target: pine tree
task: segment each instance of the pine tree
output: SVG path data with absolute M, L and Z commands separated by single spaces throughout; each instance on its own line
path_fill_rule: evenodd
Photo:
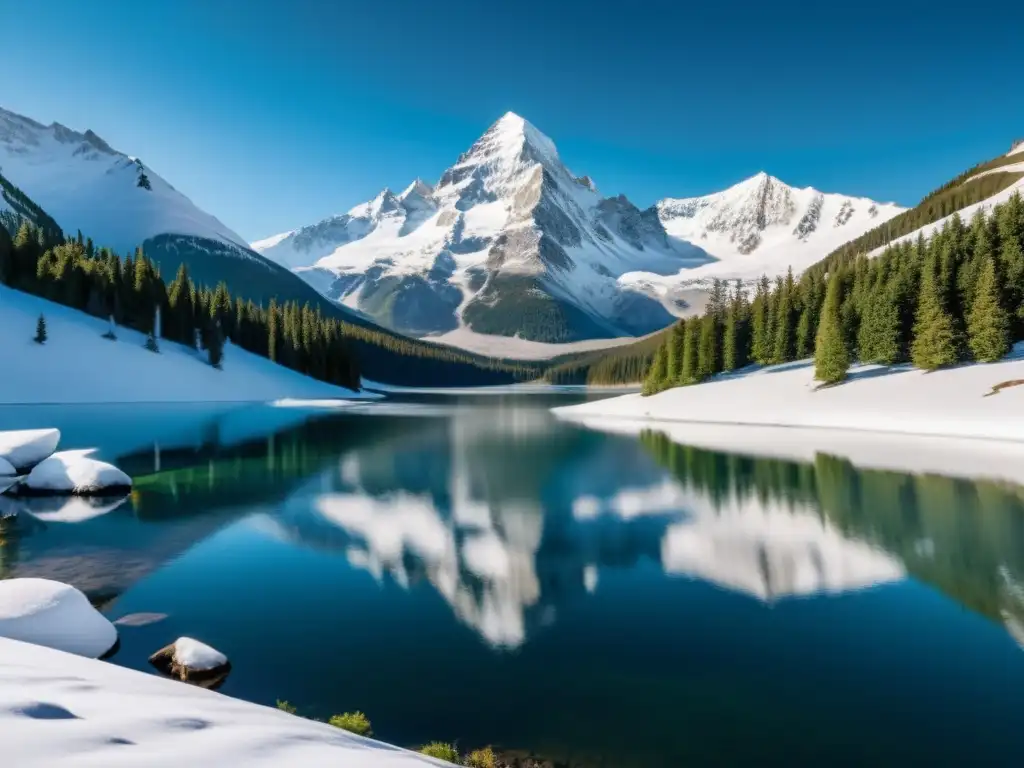
M 827 384 L 837 383 L 845 379 L 850 363 L 850 356 L 844 337 L 840 315 L 842 300 L 842 281 L 839 275 L 830 275 L 827 283 L 825 299 L 817 332 L 815 347 L 815 378 Z
M 697 378 L 701 381 L 712 376 L 720 370 L 720 352 L 718 342 L 718 320 L 714 314 L 707 314 L 700 320 L 700 339 L 697 351 Z
M 696 382 L 698 377 L 697 366 L 697 349 L 699 345 L 699 337 L 700 319 L 695 317 L 685 321 L 681 370 L 679 379 L 680 385 L 688 385 Z
M 678 383 L 681 375 L 684 340 L 685 334 L 684 321 L 679 320 L 672 328 L 668 336 L 666 351 L 667 356 L 666 364 L 667 380 L 670 387 Z
M 943 304 L 943 295 L 941 279 L 941 257 L 937 261 L 935 251 L 922 272 L 917 315 L 914 328 L 914 337 L 911 349 L 911 360 L 916 367 L 926 370 L 934 370 L 957 361 L 957 341 L 952 319 Z
M 891 286 L 878 285 L 870 297 L 859 329 L 858 344 L 860 361 L 884 364 L 891 364 L 900 359 L 902 347 L 900 337 L 900 312 L 895 289 Z
M 267 357 L 272 361 L 277 362 L 278 338 L 279 334 L 278 323 L 279 323 L 277 302 L 275 298 L 271 298 L 267 316 L 268 342 L 268 352 Z
M 654 394 L 661 391 L 665 388 L 667 379 L 667 353 L 666 346 L 663 342 L 658 348 L 653 359 L 651 366 L 644 381 L 642 389 L 642 394 L 646 396 Z
M 725 319 L 725 327 L 723 333 L 723 370 L 730 371 L 736 370 L 746 365 L 748 360 L 749 338 L 749 307 L 741 280 L 737 280 L 734 289 L 732 297 L 727 309 Z
M 775 311 L 774 332 L 772 359 L 776 363 L 788 362 L 794 358 L 795 345 L 795 330 L 793 326 L 793 299 L 794 285 L 792 272 L 790 268 L 786 280 L 780 286 Z
M 151 183 L 147 175 L 141 165 L 139 167 L 139 173 L 137 182 L 137 186 L 144 189 L 148 191 L 151 190 Z
M 34 340 L 37 344 L 44 344 L 48 339 L 46 322 L 44 315 L 41 313 L 37 321 L 36 332 Z
M 758 282 L 751 308 L 752 341 L 751 356 L 758 363 L 765 364 L 770 359 L 772 340 L 770 336 L 769 311 L 769 301 L 770 283 L 767 276 L 762 276 Z
M 207 346 L 208 360 L 211 366 L 220 369 L 222 365 L 223 357 L 224 338 L 222 329 L 219 321 L 213 321 L 213 325 L 208 336 Z
M 1002 305 L 994 258 L 988 257 L 983 264 L 976 287 L 974 302 L 969 313 L 968 324 L 968 333 L 969 345 L 975 359 L 982 362 L 991 362 L 1001 359 L 1010 349 L 1010 327 L 1009 318 Z
M 152 330 L 147 334 L 146 340 L 144 344 L 145 349 L 155 353 L 159 353 L 159 348 L 157 340 Z

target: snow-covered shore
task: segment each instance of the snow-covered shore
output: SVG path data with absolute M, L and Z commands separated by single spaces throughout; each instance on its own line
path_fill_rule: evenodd
M 998 363 L 969 365 L 928 373 L 905 366 L 858 365 L 851 369 L 849 379 L 839 386 L 819 388 L 815 381 L 812 361 L 802 361 L 724 375 L 700 385 L 671 389 L 650 397 L 633 394 L 555 409 L 557 417 L 576 420 L 596 418 L 686 422 L 758 426 L 837 429 L 952 437 L 1024 441 L 1024 386 L 1010 386 L 988 397 L 996 385 L 1024 379 L 1024 343 L 1019 343 L 1008 357 Z
M 320 723 L 188 685 L 39 646 L 0 637 L 0 731 L 4 764 L 20 768 L 115 767 L 247 766 L 343 766 L 347 768 L 404 768 L 447 764 Z
M 0 355 L 5 373 L 0 378 L 0 404 L 41 403 L 180 402 L 272 401 L 287 398 L 310 399 L 359 398 L 367 396 L 313 379 L 228 344 L 221 371 L 208 365 L 203 354 L 161 339 L 159 355 L 144 349 L 144 335 L 119 326 L 115 342 L 102 337 L 108 323 L 85 313 L 0 285 Z M 38 315 L 45 315 L 49 339 L 43 345 L 33 342 Z

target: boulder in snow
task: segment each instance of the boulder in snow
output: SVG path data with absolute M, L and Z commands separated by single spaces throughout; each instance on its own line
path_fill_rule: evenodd
M 0 431 L 0 459 L 5 463 L 0 465 L 0 475 L 7 474 L 4 464 L 9 464 L 15 472 L 23 472 L 27 471 L 54 453 L 60 440 L 60 432 L 56 429 Z
M 225 680 L 232 667 L 226 656 L 210 646 L 191 638 L 181 637 L 173 643 L 159 650 L 149 658 L 149 662 L 163 674 L 208 688 L 216 688 Z
M 112 654 L 118 646 L 117 631 L 113 624 L 96 610 L 81 591 L 61 582 L 36 578 L 16 578 L 0 581 L 0 636 L 35 644 L 91 658 L 101 658 Z
M 130 490 L 132 483 L 130 477 L 113 465 L 89 457 L 90 450 L 76 450 L 56 453 L 36 465 L 25 479 L 14 488 L 16 493 L 26 495 L 48 495 L 67 494 L 90 495 L 111 495 Z

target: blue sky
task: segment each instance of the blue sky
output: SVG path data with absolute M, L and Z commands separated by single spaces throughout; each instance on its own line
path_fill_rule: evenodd
M 1024 44 L 1024 3 L 986 3 L 949 9 L 935 2 L 704 3 L 460 0 L 361 2 L 238 0 L 50 0 L 18 4 L 16 34 L 7 29 L 0 105 L 47 123 L 55 120 L 79 130 L 91 128 L 116 148 L 141 158 L 199 205 L 251 240 L 318 220 L 371 197 L 385 185 L 400 189 L 417 175 L 432 181 L 503 112 L 516 111 L 554 139 L 566 164 L 577 174 L 589 173 L 605 194 L 625 193 L 642 208 L 662 197 L 699 195 L 719 189 L 763 169 L 792 184 L 909 203 L 974 163 L 1007 151 L 1011 138 L 1024 136 L 1024 101 L 1018 61 Z

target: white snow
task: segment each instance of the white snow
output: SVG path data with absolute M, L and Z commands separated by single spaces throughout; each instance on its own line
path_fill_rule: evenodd
M 93 498 L 75 496 L 57 499 L 34 499 L 22 501 L 22 506 L 26 513 L 31 515 L 37 519 L 47 523 L 73 524 L 87 521 L 106 514 L 123 505 L 127 500 L 127 495 L 112 502 L 106 499 L 101 500 Z
M 112 648 L 117 640 L 117 632 L 114 626 L 93 607 L 83 593 L 71 586 L 56 581 L 34 578 L 0 579 L 0 638 L 9 638 L 94 658 L 101 656 Z M 9 754 L 5 745 L 4 753 Z
M 0 730 L 3 734 L 3 763 L 20 768 L 180 768 L 184 766 L 238 766 L 272 768 L 284 766 L 344 766 L 348 768 L 404 768 L 449 765 L 321 723 L 229 697 L 194 686 L 33 645 L 0 639 Z
M 160 234 L 173 233 L 209 238 L 237 247 L 240 256 L 251 256 L 244 240 L 214 217 L 202 211 L 150 168 L 142 166 L 150 181 L 151 191 L 138 187 L 140 167 L 132 158 L 114 150 L 93 134 L 81 134 L 58 124 L 43 126 L 27 118 L 0 108 L 0 167 L 7 178 L 47 212 L 69 234 L 79 230 L 93 239 L 96 244 L 110 247 L 123 254 L 132 251 L 147 239 Z
M 858 365 L 851 369 L 849 380 L 838 386 L 818 389 L 811 360 L 720 376 L 700 385 L 671 389 L 650 397 L 634 394 L 555 409 L 556 415 L 566 418 L 605 417 L 749 425 L 826 428 L 1024 441 L 1024 386 L 1009 387 L 992 396 L 985 397 L 999 383 L 1024 378 L 1024 343 L 1019 343 L 1009 357 L 997 363 L 969 365 L 927 373 L 905 366 Z
M 14 375 L 0 376 L 0 403 L 73 403 L 102 402 L 267 401 L 288 398 L 311 399 L 362 398 L 366 395 L 317 381 L 229 344 L 225 348 L 222 370 L 215 369 L 206 362 L 205 354 L 161 339 L 159 355 L 144 349 L 144 335 L 119 326 L 116 342 L 101 338 L 107 330 L 107 321 L 0 285 L 0 358 Z M 39 314 L 45 314 L 49 338 L 42 346 L 31 341 Z
M 963 221 L 968 223 L 979 210 L 987 215 L 995 205 L 1003 203 L 1010 199 L 1014 194 L 1024 194 L 1024 178 L 1018 180 L 1005 189 L 980 202 L 968 206 L 935 222 L 924 226 L 908 234 L 895 239 L 888 244 L 872 250 L 868 255 L 872 257 L 879 255 L 888 248 L 903 242 L 915 241 L 920 235 L 927 239 L 937 232 L 957 214 Z
M 16 474 L 16 470 L 13 466 L 7 459 L 0 457 L 0 478 L 12 476 Z
M 630 285 L 650 284 L 664 290 L 691 281 L 709 282 L 712 278 L 753 280 L 766 273 L 769 277 L 784 274 L 790 266 L 797 274 L 844 244 L 906 210 L 894 203 L 878 203 L 869 199 L 821 192 L 813 188 L 795 188 L 762 172 L 727 189 L 704 197 L 661 200 L 657 205 L 659 217 L 670 235 L 698 246 L 714 257 L 713 261 L 666 277 L 639 271 L 624 274 L 619 282 Z
M 1020 153 L 1024 153 L 1024 140 L 1020 140 L 1007 154 L 1007 156 L 1011 156 Z
M 90 457 L 91 449 L 58 452 L 36 465 L 24 480 L 23 485 L 30 490 L 40 492 L 79 494 L 97 494 L 107 489 L 131 487 L 130 477 L 113 465 Z
M 60 438 L 60 431 L 55 429 L 0 431 L 0 463 L 0 475 L 14 474 L 16 470 L 24 472 L 52 454 L 57 448 Z M 0 392 L 5 385 L 3 382 L 17 377 L 8 375 L 0 378 Z M 0 302 L 0 317 L 4 314 L 4 305 Z M 0 338 L 0 349 L 4 343 Z M 6 326 L 9 332 L 12 326 Z M 10 472 L 7 467 L 13 467 Z M 0 326 L 4 321 L 0 320 Z M 12 362 L 8 359 L 8 365 Z
M 427 337 L 429 341 L 492 357 L 500 357 L 518 360 L 541 360 L 550 359 L 564 355 L 612 348 L 637 342 L 637 337 L 625 337 L 596 339 L 565 343 L 545 343 L 522 338 L 518 336 L 501 336 L 479 333 L 464 326 L 440 335 Z
M 174 644 L 174 662 L 191 670 L 202 671 L 214 669 L 225 665 L 228 660 L 225 655 L 208 645 L 192 638 L 182 637 L 176 640 Z

